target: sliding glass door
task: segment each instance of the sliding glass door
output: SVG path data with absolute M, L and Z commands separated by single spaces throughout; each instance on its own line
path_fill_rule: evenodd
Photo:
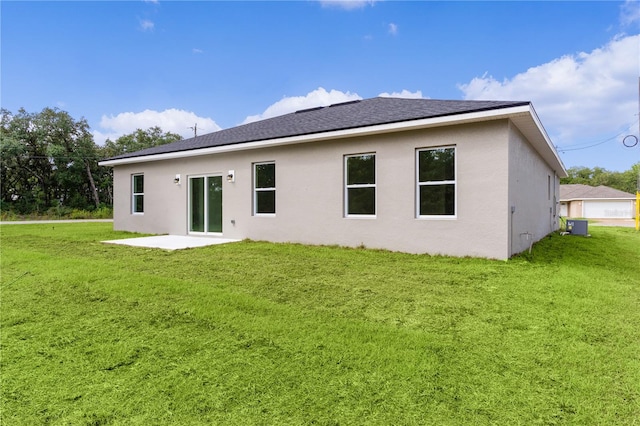
M 212 233 L 222 233 L 222 176 L 198 176 L 189 178 L 189 232 Z

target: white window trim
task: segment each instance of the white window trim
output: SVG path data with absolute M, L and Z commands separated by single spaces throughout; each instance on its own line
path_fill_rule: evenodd
M 456 145 L 450 146 L 441 146 L 418 148 L 415 152 L 415 179 L 416 183 L 415 200 L 415 214 L 417 219 L 434 220 L 453 220 L 457 219 L 458 207 L 458 194 L 457 175 L 458 169 L 457 162 L 458 158 Z M 454 149 L 454 180 L 419 182 L 419 153 L 423 151 L 435 150 L 438 149 Z M 420 215 L 420 190 L 421 186 L 432 186 L 445 185 L 448 184 L 454 184 L 454 215 Z
M 259 192 L 265 192 L 272 191 L 276 194 L 276 186 L 272 187 L 262 188 L 257 188 L 257 174 L 256 170 L 257 166 L 262 165 L 273 164 L 275 168 L 275 161 L 265 161 L 263 162 L 257 162 L 253 163 L 252 169 L 253 173 L 253 201 L 252 212 L 253 216 L 266 217 L 275 217 L 277 213 L 259 213 L 257 210 L 258 204 L 258 200 L 257 200 Z M 276 204 L 276 212 L 277 210 L 277 202 Z
M 134 215 L 144 215 L 144 179 L 143 182 L 143 192 L 141 193 L 136 193 L 135 190 L 135 177 L 138 176 L 143 176 L 143 180 L 144 178 L 144 173 L 136 173 L 131 175 L 131 188 L 132 192 L 131 199 L 131 213 Z M 142 196 L 143 202 L 143 209 L 140 213 L 135 211 L 136 202 L 136 196 Z
M 371 184 L 356 184 L 348 185 L 348 177 L 347 160 L 351 157 L 358 157 L 368 155 L 373 155 L 375 159 L 377 156 L 375 152 L 365 152 L 367 153 L 352 154 L 344 155 L 343 165 L 344 187 L 344 217 L 352 219 L 375 219 L 377 216 L 377 205 L 378 201 L 377 186 L 377 162 L 376 160 L 374 171 L 374 177 L 375 183 Z M 370 188 L 374 188 L 375 203 L 374 204 L 374 214 L 349 214 L 348 209 L 348 190 L 358 188 Z

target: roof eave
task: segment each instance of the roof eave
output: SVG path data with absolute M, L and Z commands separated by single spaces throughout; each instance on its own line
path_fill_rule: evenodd
M 340 130 L 270 139 L 189 150 L 100 161 L 99 166 L 113 166 L 175 159 L 270 147 L 322 141 L 343 138 L 347 138 L 414 130 L 457 124 L 461 124 L 501 119 L 512 119 L 518 128 L 518 121 L 529 118 L 538 130 L 537 135 L 525 134 L 528 138 L 532 139 L 536 149 L 556 170 L 557 174 L 562 177 L 566 177 L 566 171 L 563 165 L 530 104 L 518 106 L 413 120 Z M 545 149 L 549 152 L 544 153 Z
M 512 121 L 526 137 L 536 150 L 554 170 L 558 177 L 563 178 L 568 176 L 566 169 L 559 155 L 541 122 L 532 104 L 529 104 L 526 108 L 529 114 L 521 114 L 512 118 Z
M 592 198 L 588 197 L 566 198 L 560 198 L 560 202 L 586 201 L 635 201 L 637 197 L 633 196 L 634 197 L 602 197 Z

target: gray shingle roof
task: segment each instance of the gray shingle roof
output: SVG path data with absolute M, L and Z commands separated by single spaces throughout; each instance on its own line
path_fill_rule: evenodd
M 529 102 L 511 101 L 472 101 L 390 98 L 377 97 L 369 99 L 348 102 L 322 107 L 312 108 L 243 125 L 155 147 L 110 158 L 112 160 L 184 151 L 287 137 L 312 134 L 429 118 L 529 105 Z
M 635 194 L 628 193 L 602 185 L 595 187 L 582 184 L 564 184 L 560 186 L 560 201 L 573 200 L 596 199 L 630 199 L 635 198 Z

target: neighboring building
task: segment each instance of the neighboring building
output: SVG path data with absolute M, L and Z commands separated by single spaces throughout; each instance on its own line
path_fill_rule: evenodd
M 223 236 L 229 238 L 330 245 L 361 246 L 407 252 L 506 259 L 558 228 L 559 179 L 567 173 L 530 102 L 472 101 L 450 101 L 421 99 L 375 98 L 308 109 L 108 159 L 99 164 L 114 167 L 114 229 L 159 234 Z
M 560 190 L 561 216 L 575 218 L 604 219 L 630 219 L 635 218 L 635 195 L 602 185 L 596 187 L 580 184 L 567 184 L 565 185 L 560 185 Z

